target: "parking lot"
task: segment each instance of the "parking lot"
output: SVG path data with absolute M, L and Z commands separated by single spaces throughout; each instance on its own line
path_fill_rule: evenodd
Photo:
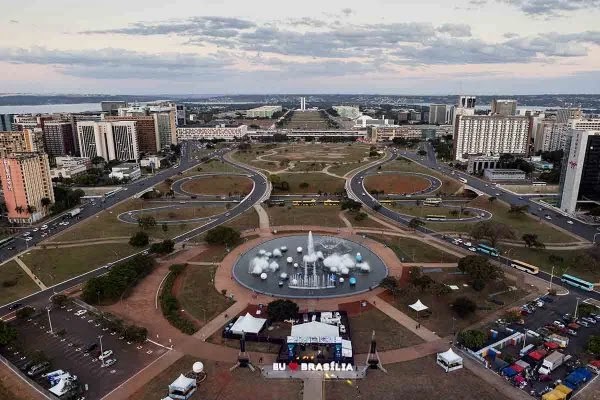
M 81 385 L 87 386 L 87 391 L 84 395 L 86 399 L 99 399 L 147 365 L 169 350 L 149 342 L 141 344 L 129 342 L 104 325 L 102 318 L 89 312 L 79 316 L 74 315 L 82 308 L 66 306 L 62 308 L 55 308 L 50 312 L 53 334 L 49 330 L 48 316 L 45 311 L 26 321 L 16 321 L 15 326 L 18 331 L 18 343 L 3 350 L 3 355 L 17 367 L 22 368 L 29 362 L 32 355 L 40 350 L 51 364 L 44 372 L 48 372 L 60 369 L 76 376 Z M 115 359 L 114 364 L 104 368 L 98 357 L 100 353 L 100 334 L 102 338 L 102 347 L 103 351 L 112 350 L 112 354 L 104 360 Z M 50 385 L 38 375 L 35 380 L 48 390 Z M 93 350 L 86 352 L 94 343 L 98 344 Z

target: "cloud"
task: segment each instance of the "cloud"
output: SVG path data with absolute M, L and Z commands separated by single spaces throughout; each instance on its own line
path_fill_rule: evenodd
M 439 32 L 446 33 L 453 37 L 467 37 L 471 36 L 471 29 L 469 25 L 463 24 L 454 24 L 448 23 L 440 26 L 439 28 Z
M 12 19 L 8 21 L 12 24 L 17 24 L 20 22 L 17 20 Z
M 350 8 L 343 8 L 341 11 L 341 13 L 345 16 L 349 16 L 353 14 L 355 12 Z
M 503 2 L 519 9 L 526 14 L 534 16 L 547 17 L 552 17 L 561 16 L 567 13 L 582 10 L 592 10 L 600 7 L 600 0 L 500 0 Z

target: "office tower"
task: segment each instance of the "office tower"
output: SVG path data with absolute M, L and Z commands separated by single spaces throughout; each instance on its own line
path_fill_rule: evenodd
M 105 114 L 94 112 L 84 112 L 82 113 L 73 113 L 69 115 L 70 122 L 72 126 L 74 144 L 75 148 L 75 154 L 80 154 L 80 149 L 78 137 L 77 132 L 77 122 L 82 121 L 94 121 L 98 122 L 103 120 Z
M 455 106 L 451 105 L 452 106 L 447 106 L 446 111 L 446 115 L 445 124 L 452 124 L 454 120 Z
M 157 131 L 154 117 L 150 115 L 144 116 L 123 116 L 107 117 L 104 121 L 136 121 L 136 127 L 138 147 L 140 152 L 145 153 L 153 154 L 160 150 L 159 143 L 160 142 Z
M 0 157 L 5 157 L 11 153 L 22 152 L 43 152 L 44 150 L 43 135 L 41 130 L 36 128 L 35 130 L 27 129 L 23 131 L 16 131 L 0 132 Z
M 305 111 L 306 109 L 306 98 L 304 97 L 300 97 L 300 106 L 299 110 L 301 111 Z
M 158 146 L 159 150 L 169 147 L 172 144 L 177 144 L 176 119 L 176 110 L 169 110 L 171 111 L 158 112 L 151 114 L 154 120 L 155 126 L 156 131 L 158 135 Z
M 569 119 L 581 119 L 584 117 L 580 108 L 564 108 L 562 109 L 558 109 L 556 113 L 556 119 L 558 123 L 567 123 Z
M 428 123 L 433 125 L 434 124 L 438 125 L 446 123 L 446 105 L 438 104 L 433 104 L 429 106 L 429 110 Z
M 519 155 L 524 155 L 528 154 L 529 135 L 529 117 L 523 116 L 513 116 L 507 117 L 503 116 L 457 115 L 454 137 L 454 156 L 456 160 L 465 161 L 468 159 L 468 155 L 497 155 L 507 153 Z
M 108 113 L 108 114 L 113 116 L 118 115 L 118 109 L 120 108 L 127 107 L 127 102 L 125 101 L 101 101 L 101 108 L 102 112 Z
M 77 123 L 77 129 L 80 146 L 81 156 L 91 158 L 99 156 L 108 161 L 112 160 L 127 161 L 139 160 L 139 153 L 137 140 L 136 121 L 107 121 L 101 122 L 83 121 Z
M 13 126 L 14 118 L 12 114 L 0 114 L 0 132 L 12 131 L 13 130 Z
M 536 124 L 532 131 L 532 136 L 534 139 L 534 151 L 554 151 L 564 149 L 566 136 L 570 128 L 569 128 L 568 124 L 563 123 L 559 123 L 555 120 L 544 119 L 540 121 L 532 121 L 532 123 Z
M 50 157 L 54 157 L 66 155 L 71 155 L 75 154 L 75 142 L 71 123 L 62 121 L 48 121 L 44 123 L 43 132 L 43 137 L 45 150 Z
M 176 105 L 176 110 L 177 126 L 181 126 L 186 125 L 186 109 L 185 105 Z
M 49 209 L 47 205 L 42 204 L 42 199 L 46 198 L 54 204 L 54 196 L 50 174 L 48 155 L 41 153 L 13 153 L 0 159 L 1 164 L 0 175 L 9 222 L 24 223 L 33 223 L 49 214 Z
M 458 102 L 457 106 L 460 108 L 466 108 L 468 109 L 475 108 L 476 100 L 476 96 L 462 95 L 458 97 Z
M 406 110 L 400 110 L 398 113 L 398 121 L 399 123 L 404 122 L 408 122 L 408 121 L 410 117 L 410 111 Z
M 517 100 L 493 99 L 491 106 L 491 114 L 493 115 L 512 116 L 516 115 L 517 107 Z
M 414 110 L 410 110 L 409 119 L 411 121 L 420 122 L 422 117 L 421 112 L 419 111 Z
M 562 165 L 560 181 L 560 200 L 559 205 L 560 209 L 568 213 L 574 213 L 577 209 L 577 202 L 583 200 L 593 202 L 600 202 L 600 131 L 570 130 L 567 136 L 565 148 L 565 155 Z

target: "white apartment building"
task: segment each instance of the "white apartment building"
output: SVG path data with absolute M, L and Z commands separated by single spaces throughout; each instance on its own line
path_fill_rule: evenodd
M 441 124 L 446 123 L 447 113 L 446 109 L 446 105 L 442 104 L 431 104 L 429 107 L 428 123 L 432 125 Z
M 600 130 L 600 119 L 589 119 L 577 118 L 575 119 L 570 119 L 565 123 L 559 122 L 555 119 L 544 119 L 540 121 L 533 120 L 532 135 L 534 138 L 534 147 L 535 151 L 547 151 L 564 150 L 567 136 L 571 130 Z
M 177 127 L 177 138 L 178 142 L 186 140 L 208 140 L 221 139 L 229 141 L 242 138 L 247 135 L 247 125 L 241 125 L 237 127 Z
M 462 162 L 468 160 L 468 155 L 491 155 L 508 153 L 511 154 L 528 154 L 529 124 L 529 118 L 524 116 L 501 116 L 457 115 L 454 136 L 454 145 L 455 159 Z
M 251 118 L 271 118 L 275 112 L 282 112 L 282 106 L 262 106 L 256 108 L 250 109 L 246 111 L 246 117 Z
M 105 121 L 101 122 L 89 121 L 81 121 L 77 123 L 77 131 L 80 147 L 81 156 L 91 158 L 99 156 L 108 161 L 114 160 L 127 161 L 133 160 L 138 161 L 139 155 L 136 126 L 136 121 Z

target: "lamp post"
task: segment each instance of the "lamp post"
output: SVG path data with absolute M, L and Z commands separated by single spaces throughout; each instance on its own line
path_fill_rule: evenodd
M 104 362 L 103 351 L 102 339 L 103 335 L 99 335 L 98 337 L 100 342 L 100 350 L 101 354 L 100 354 L 102 366 L 103 368 L 105 364 Z
M 54 333 L 53 330 L 52 324 L 50 316 L 50 306 L 46 307 L 48 318 L 49 325 L 50 329 L 50 333 L 52 334 Z
M 554 269 L 554 265 L 553 264 L 551 271 L 550 282 L 549 289 L 549 293 L 552 289 L 553 273 Z
M 580 299 L 580 297 L 577 297 L 576 300 L 576 305 L 574 313 L 574 319 L 576 320 L 577 318 L 578 306 Z

